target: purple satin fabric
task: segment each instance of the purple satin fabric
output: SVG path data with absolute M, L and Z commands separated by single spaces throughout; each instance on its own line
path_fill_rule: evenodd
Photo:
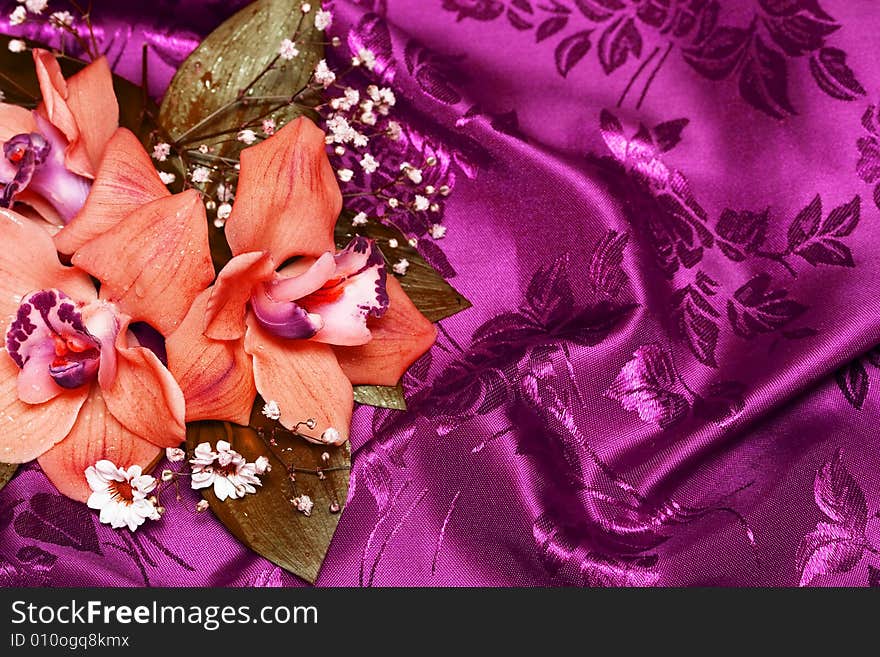
M 393 84 L 402 122 L 421 137 L 411 148 L 434 149 L 455 186 L 441 212 L 448 236 L 422 248 L 424 253 L 474 305 L 442 323 L 438 343 L 407 375 L 408 413 L 358 407 L 352 426 L 354 457 L 351 493 L 319 580 L 319 585 L 717 585 L 880 585 L 880 457 L 880 355 L 871 349 L 880 341 L 880 267 L 874 253 L 880 237 L 880 73 L 875 50 L 880 13 L 870 0 L 741 0 L 726 2 L 713 23 L 711 1 L 506 0 L 336 0 L 334 32 L 377 52 L 377 77 Z M 244 548 L 209 514 L 194 515 L 195 493 L 133 537 L 99 525 L 93 513 L 58 496 L 36 466 L 28 466 L 0 494 L 0 583 L 7 585 L 198 586 L 285 586 L 303 583 Z M 142 44 L 148 45 L 151 94 L 160 96 L 179 62 L 211 28 L 243 3 L 172 0 L 156 3 L 95 2 L 94 15 L 116 71 L 140 82 Z

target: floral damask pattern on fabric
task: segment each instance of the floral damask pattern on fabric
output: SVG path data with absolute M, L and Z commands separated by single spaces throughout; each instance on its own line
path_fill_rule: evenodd
M 646 77 L 638 104 L 640 108 L 649 88 L 674 48 L 694 71 L 711 81 L 735 79 L 742 99 L 755 108 L 778 119 L 798 113 L 789 97 L 789 66 L 798 58 L 809 57 L 806 67 L 819 89 L 833 98 L 850 102 L 867 93 L 847 63 L 847 52 L 828 44 L 828 39 L 842 26 L 815 1 L 755 0 L 749 22 L 727 23 L 723 4 L 715 0 L 649 0 L 641 3 L 624 0 L 552 0 L 546 3 L 529 0 L 442 0 L 444 9 L 457 13 L 457 20 L 493 21 L 504 16 L 512 29 L 532 33 L 537 44 L 555 43 L 553 54 L 558 74 L 565 78 L 591 50 L 595 52 L 605 76 L 610 75 L 630 62 L 641 62 L 626 89 L 624 97 L 644 72 Z

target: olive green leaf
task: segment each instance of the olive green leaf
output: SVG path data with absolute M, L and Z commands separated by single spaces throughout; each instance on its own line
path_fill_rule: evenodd
M 397 410 L 406 410 L 407 408 L 402 385 L 399 384 L 393 387 L 387 386 L 363 385 L 358 385 L 353 387 L 354 395 L 354 401 L 361 404 Z
M 199 443 L 208 442 L 215 447 L 218 440 L 226 440 L 251 463 L 260 456 L 267 456 L 272 469 L 261 477 L 262 485 L 255 493 L 236 500 L 219 501 L 210 489 L 202 491 L 213 512 L 229 531 L 251 549 L 275 564 L 311 583 L 315 583 L 347 498 L 351 463 L 348 444 L 338 447 L 315 445 L 285 431 L 276 423 L 262 416 L 263 401 L 258 398 L 253 410 L 250 428 L 223 422 L 201 422 L 189 424 L 187 432 L 187 447 L 192 451 Z M 292 500 L 301 495 L 306 495 L 315 503 L 310 516 L 305 515 L 294 507 Z M 270 448 L 269 440 L 274 437 L 277 445 Z M 291 479 L 290 469 L 294 469 L 295 482 Z
M 0 491 L 12 479 L 18 469 L 18 465 L 12 464 L 0 463 Z

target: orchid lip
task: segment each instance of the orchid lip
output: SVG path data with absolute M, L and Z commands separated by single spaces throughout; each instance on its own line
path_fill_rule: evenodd
M 51 151 L 51 145 L 41 133 L 17 134 L 3 144 L 4 157 L 17 169 L 13 179 L 6 183 L 0 196 L 0 207 L 8 208 L 12 206 L 15 197 L 29 186 L 34 176 L 47 159 Z
M 60 290 L 47 289 L 32 293 L 24 298 L 13 321 L 6 334 L 6 347 L 11 358 L 22 370 L 22 377 L 37 384 L 47 376 L 61 388 L 70 389 L 79 387 L 94 379 L 99 369 L 101 353 L 101 342 L 88 330 L 80 308 Z
M 67 389 L 71 389 L 78 388 L 94 378 L 99 365 L 99 357 L 97 353 L 93 356 L 82 360 L 69 360 L 57 365 L 53 364 L 49 369 L 49 374 L 58 385 Z
M 255 317 L 262 327 L 277 337 L 288 339 L 307 339 L 312 337 L 324 326 L 320 316 L 309 313 L 294 302 L 280 302 L 272 300 L 262 285 L 251 298 L 251 307 Z
M 12 207 L 16 197 L 27 189 L 42 197 L 52 205 L 64 223 L 68 223 L 83 207 L 91 188 L 91 182 L 67 169 L 65 163 L 66 139 L 58 129 L 38 114 L 33 113 L 40 132 L 15 135 L 3 144 L 4 155 L 15 171 L 13 178 L 7 182 L 0 193 L 0 207 Z
M 256 319 L 263 328 L 277 337 L 292 339 L 313 339 L 318 342 L 347 346 L 366 344 L 372 338 L 367 322 L 368 316 L 381 317 L 388 309 L 387 276 L 384 257 L 375 241 L 361 236 L 356 236 L 345 248 L 335 254 L 328 252 L 312 262 L 297 275 L 287 276 L 278 273 L 273 280 L 258 285 L 251 296 L 250 305 Z

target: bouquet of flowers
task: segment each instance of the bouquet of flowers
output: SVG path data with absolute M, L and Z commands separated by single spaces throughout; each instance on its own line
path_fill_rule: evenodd
M 354 402 L 405 409 L 400 377 L 435 342 L 434 322 L 469 306 L 418 253 L 420 239 L 439 240 L 446 230 L 434 218 L 450 189 L 436 155 L 407 143 L 407 128 L 390 118 L 395 96 L 376 73 L 382 64 L 367 47 L 353 51 L 348 70 L 332 70 L 324 56 L 324 47 L 342 48 L 341 40 L 325 36 L 333 15 L 314 2 L 259 0 L 224 23 L 182 64 L 160 108 L 153 105 L 143 90 L 115 76 L 99 53 L 87 14 L 51 13 L 47 22 L 62 34 L 56 51 L 18 39 L 5 39 L 0 117 L 0 240 L 0 315 L 7 340 L 0 358 L 0 461 L 14 465 L 35 460 L 61 493 L 94 509 L 102 522 L 129 532 L 164 515 L 166 493 L 186 484 L 205 493 L 196 511 L 212 510 L 230 531 L 263 556 L 311 581 L 315 579 L 346 499 L 350 458 L 347 443 Z M 18 5 L 12 20 L 46 20 L 46 2 Z M 384 140 L 395 157 L 381 163 L 371 146 Z M 66 43 L 89 64 L 69 56 Z M 402 161 L 408 151 L 422 160 Z

